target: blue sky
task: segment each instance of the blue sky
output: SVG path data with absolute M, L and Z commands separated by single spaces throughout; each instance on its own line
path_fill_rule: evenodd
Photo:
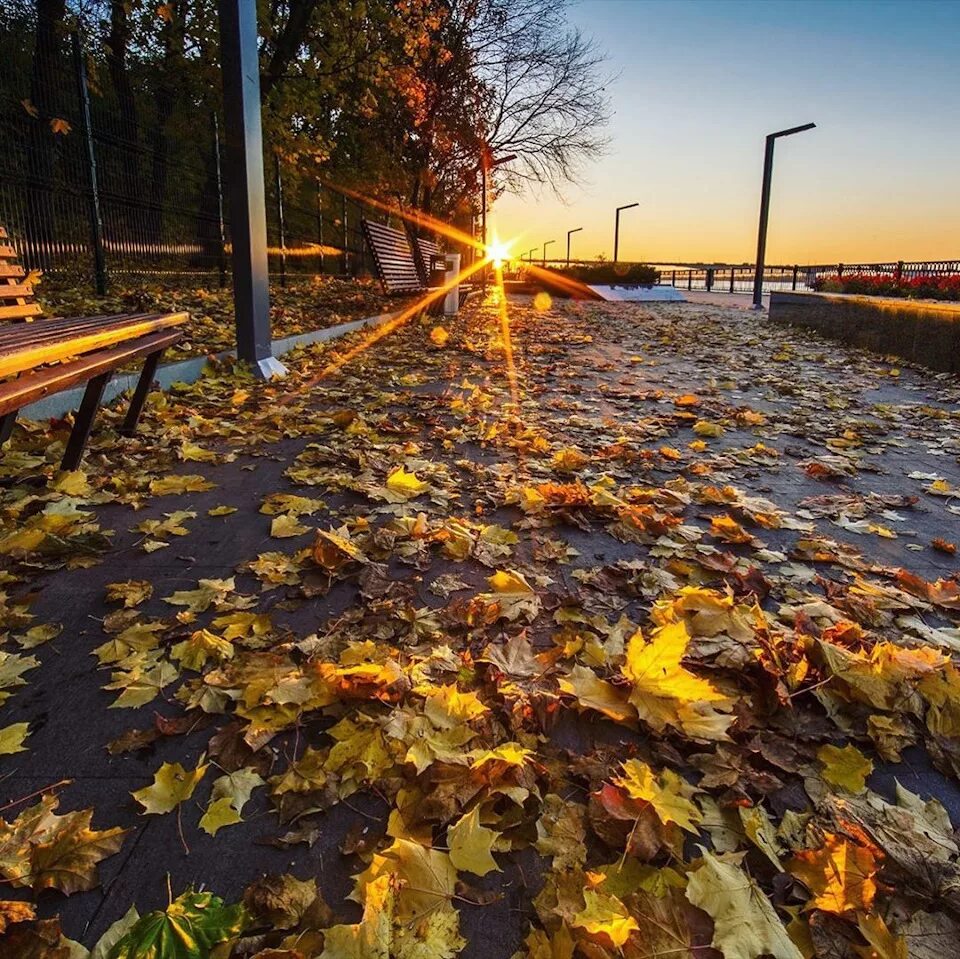
M 549 192 L 502 199 L 496 207 L 498 229 L 507 237 L 536 222 L 517 246 L 526 248 L 555 236 L 562 247 L 567 228 L 585 226 L 574 240 L 581 255 L 611 254 L 613 206 L 638 200 L 642 207 L 622 215 L 621 258 L 746 261 L 754 257 L 764 134 L 813 120 L 818 129 L 778 142 L 767 262 L 819 262 L 960 257 L 960 122 L 960 2 L 737 2 L 690 0 L 584 0 L 570 8 L 571 21 L 607 51 L 614 78 L 609 87 L 614 114 L 609 155 L 585 168 L 582 186 L 564 189 L 565 204 Z

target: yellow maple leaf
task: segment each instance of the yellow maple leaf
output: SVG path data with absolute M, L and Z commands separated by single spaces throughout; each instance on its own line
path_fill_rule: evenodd
M 865 779 L 873 772 L 873 763 L 852 744 L 841 748 L 831 745 L 824 745 L 818 750 L 817 758 L 824 765 L 823 778 L 828 782 L 854 793 L 860 793 L 865 787 Z
M 405 499 L 412 499 L 426 492 L 431 487 L 428 482 L 420 480 L 414 472 L 408 472 L 401 466 L 391 472 L 386 481 L 386 486 L 392 493 Z
M 675 772 L 666 768 L 658 774 L 647 764 L 637 758 L 623 762 L 621 775 L 613 780 L 616 785 L 625 790 L 631 798 L 650 803 L 662 823 L 675 823 L 689 832 L 696 833 L 698 824 L 702 819 L 702 815 L 690 798 L 695 792 L 694 788 Z
M 164 814 L 173 810 L 182 802 L 190 798 L 209 766 L 202 760 L 194 770 L 187 770 L 179 763 L 164 763 L 156 773 L 153 784 L 131 793 L 132 797 L 143 806 L 145 814 Z
M 837 835 L 825 833 L 825 843 L 821 848 L 814 850 L 802 850 L 788 863 L 787 870 L 802 881 L 813 894 L 807 908 L 814 908 L 840 915 L 856 910 L 870 911 L 876 891 L 874 876 L 878 866 L 872 851 Z
M 622 902 L 614 896 L 608 894 L 587 889 L 584 893 L 585 908 L 575 915 L 571 921 L 572 926 L 584 929 L 589 935 L 605 937 L 618 949 L 626 943 L 632 932 L 636 931 L 639 927 Z
M 492 846 L 498 837 L 498 832 L 481 825 L 479 804 L 448 829 L 448 840 L 450 860 L 458 870 L 467 871 L 482 877 L 492 871 L 501 871 L 491 853 Z
M 635 706 L 640 717 L 658 732 L 670 724 L 697 738 L 710 739 L 725 738 L 727 729 L 734 719 L 717 711 L 732 708 L 731 700 L 708 681 L 697 676 L 683 667 L 680 662 L 690 641 L 686 626 L 682 621 L 663 625 L 654 632 L 650 641 L 646 641 L 639 630 L 629 641 L 622 673 L 634 685 L 629 700 Z

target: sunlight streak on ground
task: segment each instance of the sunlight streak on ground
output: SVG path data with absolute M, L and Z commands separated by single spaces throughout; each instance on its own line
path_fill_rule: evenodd
M 371 330 L 360 342 L 327 365 L 318 375 L 304 384 L 303 389 L 310 390 L 322 380 L 337 372 L 346 364 L 351 361 L 381 340 L 403 326 L 449 292 L 454 287 L 470 277 L 486 265 L 486 261 L 478 261 L 477 263 L 460 271 L 455 278 L 436 288 L 432 288 L 421 298 L 384 323 Z
M 520 400 L 518 380 L 513 351 L 511 330 L 507 304 L 506 292 L 504 286 L 502 268 L 498 267 L 494 270 L 496 286 L 495 290 L 497 297 L 500 322 L 500 330 L 508 381 L 515 415 L 520 415 Z

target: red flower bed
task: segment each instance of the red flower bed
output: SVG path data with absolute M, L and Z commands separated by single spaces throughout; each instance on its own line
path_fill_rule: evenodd
M 922 275 L 898 280 L 892 275 L 882 275 L 851 273 L 840 275 L 822 275 L 815 278 L 812 285 L 815 291 L 910 298 L 917 299 L 960 300 L 960 275 Z

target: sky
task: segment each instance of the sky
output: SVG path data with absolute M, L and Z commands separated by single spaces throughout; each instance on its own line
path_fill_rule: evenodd
M 514 250 L 526 250 L 554 238 L 550 254 L 564 256 L 567 230 L 583 227 L 572 239 L 572 257 L 612 256 L 615 206 L 638 201 L 641 206 L 621 213 L 620 259 L 653 262 L 751 262 L 755 259 L 764 138 L 767 133 L 814 121 L 817 129 L 777 141 L 766 262 L 772 265 L 960 258 L 960 0 L 897 2 L 750 0 L 582 0 L 570 9 L 570 21 L 607 51 L 612 111 L 608 154 L 584 167 L 579 185 L 563 187 L 563 199 L 542 188 L 497 200 L 491 221 L 500 237 L 517 237 Z

